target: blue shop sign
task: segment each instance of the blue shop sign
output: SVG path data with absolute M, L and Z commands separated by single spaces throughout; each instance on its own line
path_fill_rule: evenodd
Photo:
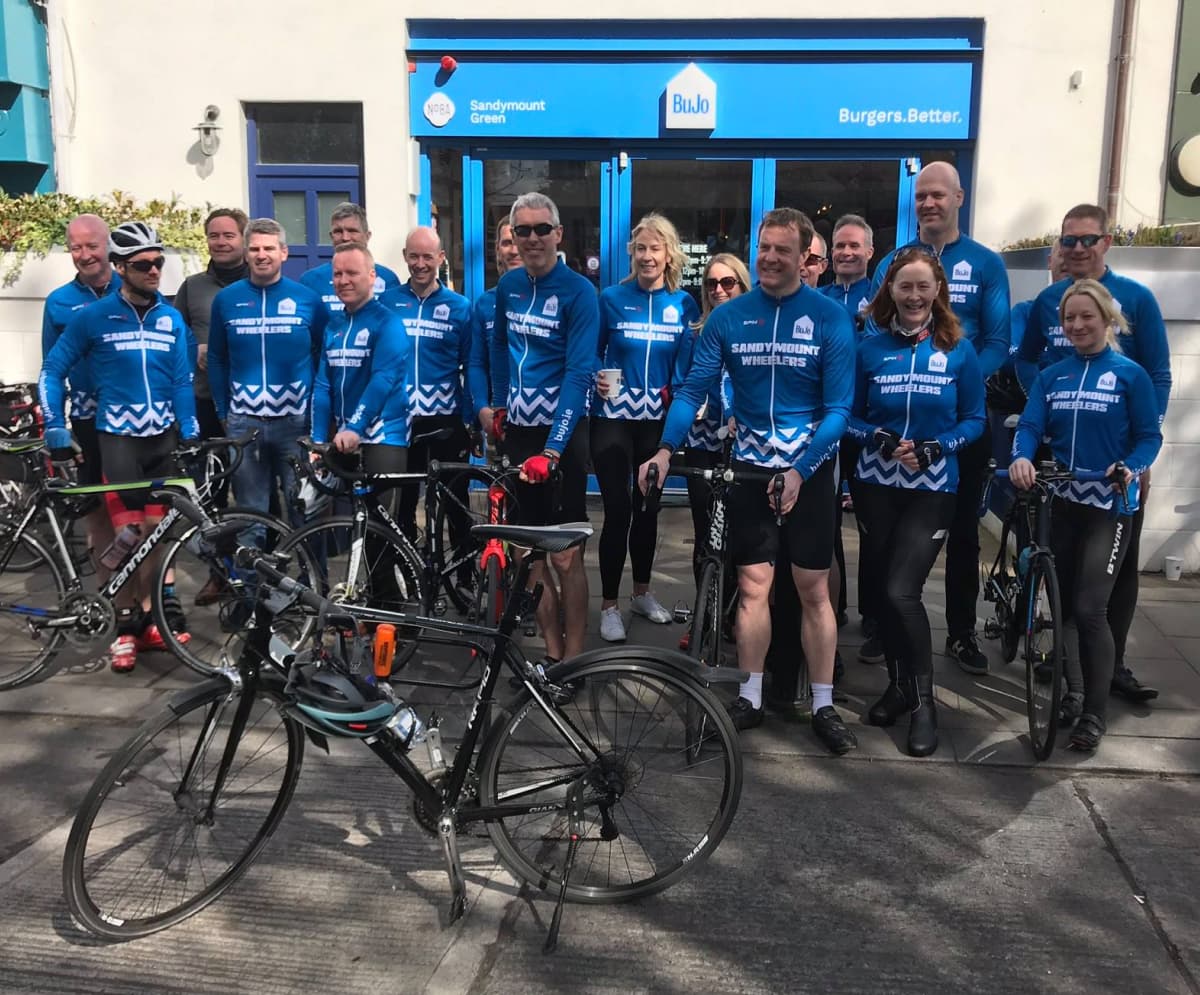
M 623 61 L 609 56 L 588 62 L 550 61 L 534 66 L 482 59 L 463 59 L 449 74 L 434 61 L 419 60 L 409 78 L 411 134 L 415 137 L 652 139 L 681 134 L 719 139 L 784 140 L 965 140 L 972 137 L 971 104 L 974 64 L 966 60 L 895 62 L 828 61 L 714 62 Z

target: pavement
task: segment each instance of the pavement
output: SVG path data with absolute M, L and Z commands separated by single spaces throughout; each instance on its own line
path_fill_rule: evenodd
M 62 896 L 61 862 L 72 813 L 105 760 L 166 695 L 195 679 L 164 655 L 143 655 L 133 675 L 112 675 L 99 660 L 74 659 L 46 682 L 0 695 L 0 991 L 28 993 L 441 992 L 1067 992 L 1200 993 L 1200 585 L 1145 576 L 1129 654 L 1137 675 L 1163 692 L 1149 708 L 1112 702 L 1108 734 L 1093 757 L 1058 749 L 1047 762 L 1035 763 L 1026 740 L 1022 673 L 988 646 L 992 673 L 971 678 L 937 653 L 945 640 L 940 562 L 925 591 L 933 632 L 942 744 L 935 756 L 917 761 L 903 753 L 904 726 L 884 731 L 860 725 L 859 716 L 887 682 L 882 668 L 854 661 L 861 636 L 854 621 L 840 633 L 847 668 L 842 709 L 858 734 L 860 749 L 840 760 L 825 753 L 806 724 L 770 715 L 763 727 L 744 734 L 745 784 L 734 826 L 709 862 L 662 895 L 619 906 L 567 906 L 558 952 L 540 953 L 553 904 L 547 896 L 520 888 L 498 863 L 486 837 L 463 840 L 469 902 L 466 917 L 447 927 L 448 887 L 437 843 L 418 829 L 404 788 L 355 743 L 335 743 L 330 757 L 309 749 L 295 799 L 271 843 L 245 878 L 202 914 L 145 940 L 113 945 L 97 941 L 72 924 Z M 666 607 L 691 598 L 690 521 L 686 508 L 664 508 L 653 584 Z M 627 617 L 630 641 L 672 648 L 684 629 Z M 470 661 L 431 657 L 419 666 L 468 670 Z M 440 693 L 440 711 L 466 710 L 466 696 Z M 594 643 L 599 585 L 591 553 Z M 844 533 L 851 565 L 857 553 L 849 521 Z

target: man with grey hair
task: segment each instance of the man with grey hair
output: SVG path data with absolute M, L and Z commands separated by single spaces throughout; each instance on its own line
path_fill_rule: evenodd
M 233 478 L 238 505 L 267 513 L 273 488 L 280 486 L 286 498 L 294 488 L 294 476 L 289 459 L 301 453 L 296 441 L 309 430 L 308 408 L 316 363 L 321 351 L 328 314 L 315 291 L 282 275 L 282 266 L 287 257 L 286 233 L 274 219 L 260 218 L 246 224 L 245 239 L 249 276 L 221 290 L 214 298 L 209 331 L 208 370 L 214 405 L 227 433 L 236 437 L 257 429 L 258 437 Z M 302 516 L 287 502 L 293 526 L 302 524 Z
M 367 248 L 372 234 L 369 228 L 365 208 L 355 203 L 346 201 L 335 206 L 330 217 L 330 242 L 334 248 L 345 243 L 354 243 Z M 319 295 L 328 313 L 344 310 L 344 306 L 333 287 L 332 262 L 326 262 L 308 270 L 299 277 L 299 281 Z M 390 269 L 376 262 L 374 266 L 376 274 L 372 290 L 374 298 L 378 299 L 386 290 L 399 287 L 401 282 L 397 274 Z
M 858 214 L 846 214 L 837 219 L 833 230 L 831 259 L 835 280 L 821 291 L 845 308 L 861 333 L 864 326 L 864 315 L 871 299 L 870 288 L 871 282 L 867 275 L 869 261 L 873 255 L 873 231 L 865 219 Z

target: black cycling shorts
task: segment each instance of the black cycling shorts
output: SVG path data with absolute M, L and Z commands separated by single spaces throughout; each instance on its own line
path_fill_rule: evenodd
M 159 435 L 145 437 L 118 435 L 101 431 L 97 432 L 99 448 L 107 482 L 118 483 L 141 480 L 160 479 L 178 474 L 178 469 L 171 457 L 178 444 L 178 431 L 173 426 Z M 145 508 L 149 493 L 148 489 L 119 491 L 121 501 L 129 510 L 141 510 Z
M 72 424 L 72 432 L 81 452 L 82 462 L 78 465 L 77 478 L 79 484 L 88 485 L 103 483 L 102 461 L 95 418 L 73 419 Z
M 574 427 L 566 448 L 559 462 L 561 478 L 556 486 L 553 482 L 534 484 L 516 482 L 515 493 L 518 507 L 512 523 L 524 525 L 542 525 L 587 521 L 586 500 L 587 468 L 589 457 L 589 426 L 587 418 L 580 418 Z M 518 466 L 529 457 L 543 453 L 551 426 L 515 426 L 509 423 L 505 429 L 503 452 L 514 466 Z
M 800 569 L 829 570 L 833 555 L 837 499 L 833 458 L 821 465 L 802 485 L 795 505 L 785 518 L 782 526 L 776 524 L 776 514 L 770 502 L 767 482 L 737 483 L 732 489 L 728 504 L 730 527 L 730 547 L 733 563 L 738 566 L 775 562 L 782 555 Z M 734 469 L 764 469 L 748 463 L 734 461 Z

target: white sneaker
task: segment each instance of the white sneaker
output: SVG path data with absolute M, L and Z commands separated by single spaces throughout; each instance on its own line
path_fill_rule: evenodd
M 600 634 L 603 639 L 610 642 L 624 642 L 626 638 L 626 630 L 621 615 L 619 607 L 614 606 L 602 609 L 600 619 Z
M 636 595 L 632 598 L 631 605 L 633 613 L 640 615 L 657 624 L 666 624 L 672 622 L 672 615 L 657 600 L 651 591 L 644 594 Z

